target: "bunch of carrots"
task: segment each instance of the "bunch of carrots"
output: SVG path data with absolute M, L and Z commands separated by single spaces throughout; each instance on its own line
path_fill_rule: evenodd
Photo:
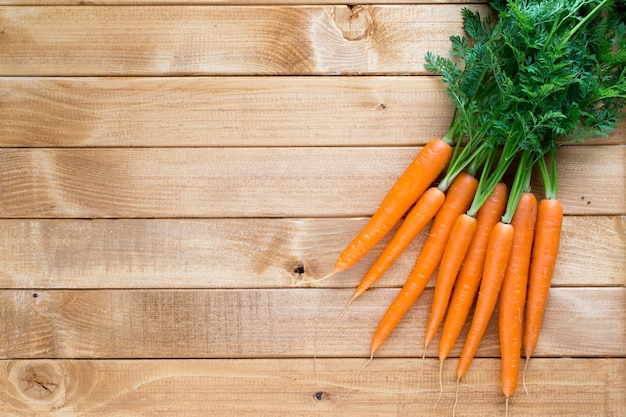
M 502 368 L 502 388 L 507 400 L 517 387 L 522 349 L 527 360 L 532 356 L 537 342 L 559 245 L 563 214 L 562 204 L 557 198 L 557 165 L 555 155 L 561 144 L 607 135 L 621 118 L 626 98 L 626 3 L 607 0 L 512 0 L 490 2 L 497 19 L 463 8 L 464 36 L 451 36 L 451 57 L 426 54 L 427 69 L 441 76 L 455 110 L 448 133 L 424 146 L 389 191 L 367 224 L 339 256 L 329 277 L 353 266 L 397 226 L 392 238 L 357 287 L 346 308 L 374 285 L 420 232 L 430 224 L 428 236 L 405 283 L 384 314 L 371 340 L 371 356 L 378 350 L 424 290 L 433 275 L 438 270 L 432 304 L 424 338 L 424 353 L 442 326 L 438 353 L 441 364 L 448 357 L 474 305 L 474 313 L 456 370 L 457 381 L 466 374 L 498 301 Z M 534 165 L 543 178 L 545 196 L 539 203 L 529 187 Z M 503 179 L 509 172 L 513 177 L 508 186 Z

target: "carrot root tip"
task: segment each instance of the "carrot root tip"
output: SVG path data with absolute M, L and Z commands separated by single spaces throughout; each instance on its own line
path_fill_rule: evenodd
M 526 357 L 526 358 L 523 371 L 522 372 L 522 384 L 526 395 L 530 395 L 529 394 L 526 383 L 526 372 L 529 360 L 530 360 L 530 357 Z
M 433 407 L 435 410 L 443 395 L 443 380 L 442 376 L 443 366 L 443 362 L 440 362 L 439 371 L 439 394 L 437 399 Z
M 457 405 L 458 404 L 459 392 L 460 378 L 457 378 L 456 384 L 455 395 L 455 399 L 452 411 L 452 416 L 455 416 Z
M 353 298 L 349 300 L 347 304 L 344 307 L 339 315 L 335 320 L 330 328 L 324 336 L 323 339 L 325 340 L 330 334 L 334 329 L 345 314 L 347 310 L 350 306 L 354 300 L 354 296 Z
M 297 286 L 306 285 L 320 282 L 329 279 L 339 272 L 341 271 L 337 270 L 333 270 L 333 271 L 326 275 L 321 278 L 311 280 L 307 280 L 305 279 L 301 280 L 295 284 Z
M 371 354 L 370 358 L 364 363 L 357 373 L 357 376 L 359 376 L 365 368 L 371 362 L 372 362 L 374 355 L 374 351 L 372 351 Z
M 422 358 L 419 369 L 418 374 L 418 378 L 416 392 L 419 392 L 423 370 L 424 363 L 425 361 L 426 352 L 426 348 L 425 346 L 423 353 Z

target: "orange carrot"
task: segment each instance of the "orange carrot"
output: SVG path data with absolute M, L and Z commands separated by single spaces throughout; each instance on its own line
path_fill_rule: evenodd
M 443 253 L 435 286 L 434 294 L 427 326 L 425 334 L 424 351 L 426 351 L 433 339 L 445 314 L 456 277 L 470 245 L 477 227 L 477 219 L 466 214 L 462 214 L 457 218 L 452 229 Z
M 476 215 L 477 227 L 471 244 L 459 273 L 449 305 L 449 310 L 445 319 L 439 343 L 439 358 L 442 362 L 448 357 L 465 323 L 479 287 L 489 236 L 493 228 L 504 213 L 507 200 L 507 186 L 503 183 L 499 183 L 495 188 L 493 193 L 486 201 Z
M 477 187 L 477 179 L 465 173 L 460 173 L 448 189 L 447 197 L 435 218 L 428 237 L 417 259 L 414 267 L 400 292 L 388 308 L 372 338 L 371 347 L 371 355 L 381 346 L 419 296 L 427 284 L 439 263 L 451 229 L 457 217 L 466 211 L 470 205 Z
M 381 240 L 395 225 L 439 175 L 447 165 L 452 155 L 452 147 L 442 139 L 433 139 L 422 149 L 389 191 L 374 214 L 363 228 L 339 256 L 330 275 L 347 269 L 353 266 Z
M 502 285 L 500 296 L 499 317 L 499 329 L 502 365 L 501 366 L 501 382 L 503 392 L 507 398 L 513 395 L 518 383 L 520 364 L 522 332 L 523 311 L 525 302 L 532 245 L 537 214 L 537 201 L 534 194 L 526 192 L 522 195 L 511 221 L 514 231 L 511 253 Z
M 417 202 L 409 212 L 392 238 L 376 261 L 364 276 L 328 333 L 333 330 L 335 326 L 343 316 L 349 307 L 355 300 L 376 283 L 408 246 L 417 235 L 436 214 L 445 200 L 445 194 L 438 187 L 431 187 L 419 198 Z
M 556 262 L 559 247 L 560 235 L 563 217 L 563 210 L 561 202 L 555 199 L 543 199 L 539 204 L 535 232 L 535 239 L 533 245 L 529 276 L 527 303 L 523 343 L 525 358 L 530 358 L 534 352 L 539 335 L 551 280 Z
M 484 334 L 496 304 L 510 256 L 513 241 L 514 229 L 511 224 L 499 222 L 493 229 L 490 235 L 487 248 L 480 288 L 470 329 L 458 363 L 456 372 L 458 380 L 465 375 L 471 363 Z
M 445 194 L 436 187 L 430 187 L 419 199 L 415 205 L 409 212 L 404 220 L 392 238 L 376 261 L 368 271 L 361 281 L 348 304 L 352 303 L 356 299 L 377 282 L 413 240 L 436 214 L 445 200 Z

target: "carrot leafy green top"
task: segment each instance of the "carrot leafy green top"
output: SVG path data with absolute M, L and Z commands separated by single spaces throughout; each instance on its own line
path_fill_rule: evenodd
M 531 167 L 537 162 L 540 166 L 548 198 L 556 198 L 556 169 L 545 167 L 544 155 L 551 154 L 563 143 L 605 136 L 615 128 L 626 102 L 626 2 L 605 0 L 511 0 L 490 2 L 491 7 L 497 14 L 496 20 L 464 8 L 462 13 L 465 36 L 451 36 L 451 58 L 426 54 L 426 69 L 442 76 L 455 111 L 451 127 L 457 147 L 440 188 L 444 189 L 463 170 L 476 170 L 479 163 L 483 165 L 478 190 L 468 214 L 474 215 L 515 160 L 519 160 L 509 205 L 503 220 L 510 221 L 522 193 L 528 187 Z

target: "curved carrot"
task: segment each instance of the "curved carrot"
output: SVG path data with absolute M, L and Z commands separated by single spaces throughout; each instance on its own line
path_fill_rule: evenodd
M 514 229 L 514 235 L 511 253 L 502 285 L 499 303 L 499 329 L 502 365 L 501 366 L 501 382 L 503 392 L 507 398 L 513 394 L 518 384 L 520 365 L 523 313 L 526 296 L 529 268 L 537 211 L 537 200 L 533 193 L 523 193 L 511 221 Z
M 351 303 L 368 289 L 376 283 L 421 231 L 436 214 L 445 200 L 445 194 L 436 187 L 431 187 L 420 197 L 415 205 L 409 212 L 404 220 L 377 260 L 368 271 L 361 281 L 348 304 Z
M 472 321 L 461 355 L 457 364 L 457 378 L 462 378 L 466 373 L 484 334 L 496 304 L 510 256 L 513 241 L 514 229 L 511 224 L 499 222 L 493 229 L 490 235 L 486 254 L 480 288 Z
M 535 232 L 535 239 L 533 245 L 529 276 L 527 302 L 524 337 L 523 341 L 524 353 L 527 359 L 533 355 L 539 335 L 551 280 L 556 262 L 559 247 L 560 235 L 563 217 L 563 210 L 561 202 L 555 199 L 543 199 L 539 204 Z
M 450 302 L 448 311 L 441 334 L 439 345 L 439 358 L 442 362 L 448 357 L 465 323 L 479 287 L 489 235 L 504 213 L 508 195 L 507 186 L 503 183 L 498 183 L 493 193 L 486 201 L 476 215 L 477 227 L 472 241 L 458 275 Z
M 448 163 L 452 154 L 452 147 L 442 139 L 433 139 L 422 149 L 389 191 L 374 214 L 363 228 L 339 256 L 330 275 L 350 268 L 367 253 L 390 231 L 407 211 L 441 173 Z
M 424 352 L 428 347 L 434 337 L 444 316 L 457 275 L 473 238 L 477 225 L 477 219 L 466 214 L 462 214 L 457 218 L 452 229 L 443 253 L 435 286 L 434 294 L 425 335 Z
M 422 292 L 439 263 L 451 229 L 456 218 L 467 210 L 474 196 L 478 183 L 477 179 L 465 173 L 460 173 L 448 190 L 446 198 L 435 218 L 428 237 L 417 259 L 414 267 L 400 292 L 387 309 L 374 334 L 371 344 L 371 351 L 372 355 L 384 342 Z

